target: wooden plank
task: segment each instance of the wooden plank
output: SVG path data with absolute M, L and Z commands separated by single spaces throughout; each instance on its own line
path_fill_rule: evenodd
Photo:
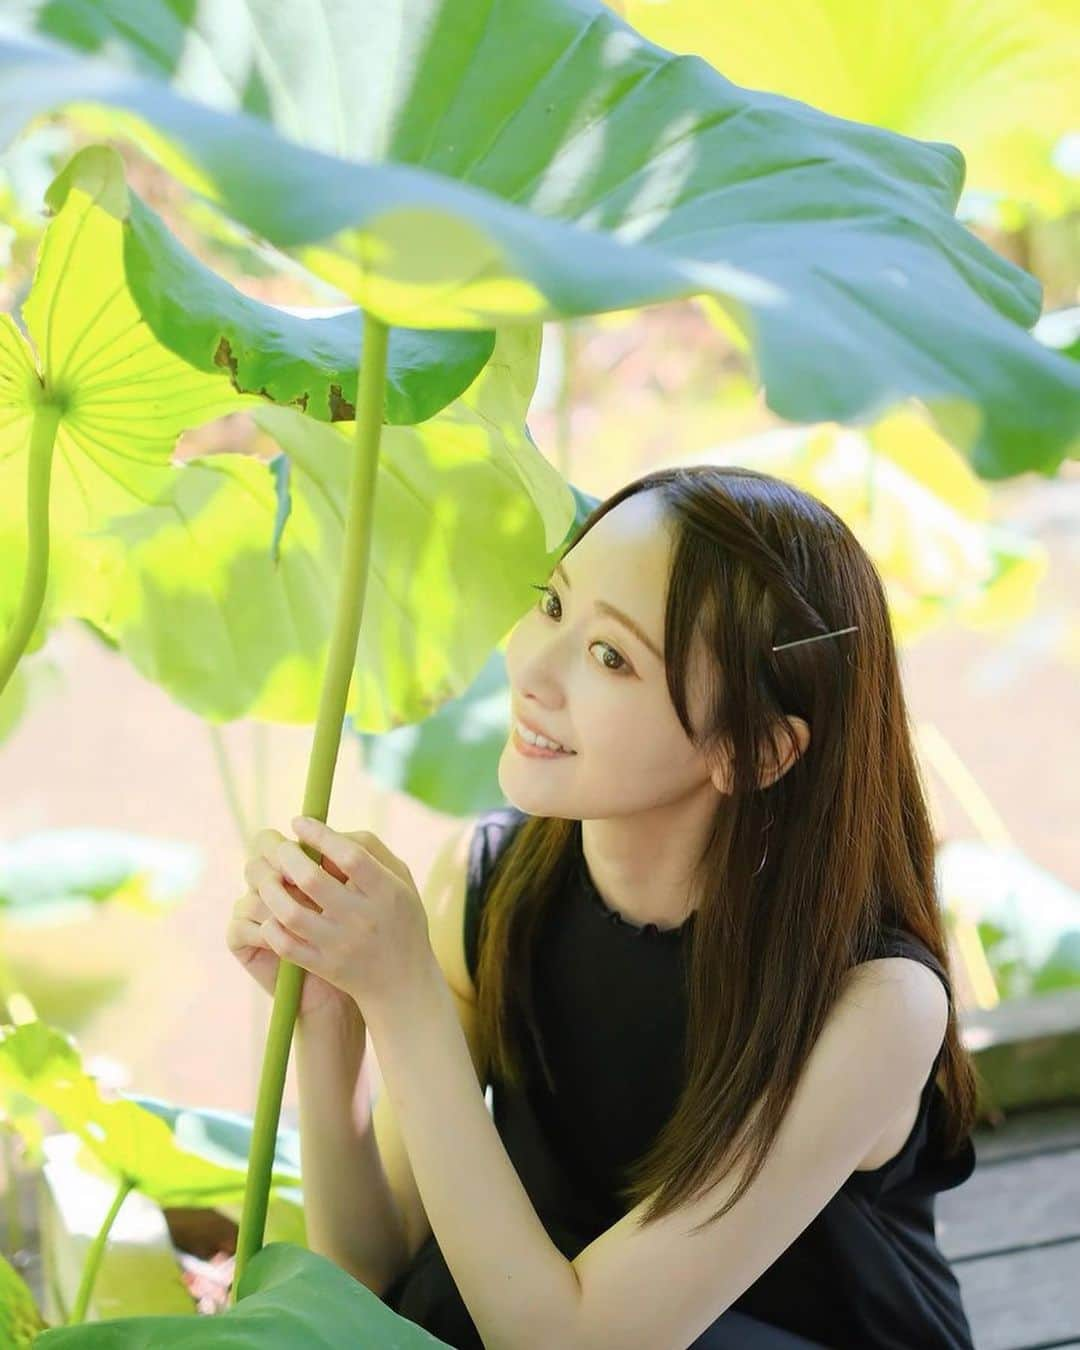
M 954 1265 L 977 1350 L 1034 1350 L 1038 1347 L 1065 1346 L 1080 1341 L 1080 1239 L 1007 1255 L 957 1261 Z
M 937 1197 L 938 1243 L 950 1260 L 1007 1251 L 1042 1243 L 1080 1237 L 1080 1147 L 1069 1151 L 1016 1159 L 981 1168 L 977 1162 L 973 1175 L 956 1190 L 943 1192 Z
M 1006 1112 L 998 1125 L 978 1128 L 973 1135 L 978 1167 L 990 1166 L 1001 1160 L 1076 1147 L 1080 1147 L 1080 1105 L 1067 1103 L 1061 1105 Z

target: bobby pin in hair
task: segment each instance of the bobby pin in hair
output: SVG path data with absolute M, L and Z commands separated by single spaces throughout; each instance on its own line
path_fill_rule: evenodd
M 847 628 L 824 634 L 818 635 L 781 644 L 772 646 L 772 650 L 775 651 L 805 643 L 812 642 L 839 635 L 845 633 L 857 631 L 859 625 L 854 625 Z

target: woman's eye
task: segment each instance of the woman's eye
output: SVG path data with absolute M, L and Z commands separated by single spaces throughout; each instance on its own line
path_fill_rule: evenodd
M 557 616 L 549 611 L 547 607 L 548 598 L 553 598 L 556 604 L 560 604 L 557 592 L 549 585 L 532 584 L 533 588 L 543 593 L 538 603 L 538 608 L 543 615 L 554 620 Z M 605 659 L 600 660 L 604 668 L 614 673 L 620 674 L 629 669 L 629 665 L 613 647 L 606 643 L 597 640 L 590 647 L 598 645 L 603 647 L 615 656 L 619 664 L 615 665 L 611 664 Z

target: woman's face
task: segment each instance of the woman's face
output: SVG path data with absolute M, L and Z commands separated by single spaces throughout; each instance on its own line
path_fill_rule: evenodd
M 624 500 L 602 517 L 567 555 L 561 570 L 536 580 L 551 586 L 514 628 L 505 653 L 511 690 L 511 733 L 499 762 L 499 783 L 507 798 L 531 815 L 581 820 L 624 816 L 682 803 L 686 796 L 707 793 L 715 803 L 715 790 L 702 755 L 686 736 L 669 697 L 662 655 L 670 541 L 657 492 L 643 491 Z M 528 757 L 515 748 L 513 731 L 519 715 L 548 737 L 576 752 L 555 758 Z M 640 637 L 608 611 L 597 608 L 602 602 L 619 609 L 643 631 Z M 690 698 L 694 725 L 700 727 L 704 704 L 695 685 Z

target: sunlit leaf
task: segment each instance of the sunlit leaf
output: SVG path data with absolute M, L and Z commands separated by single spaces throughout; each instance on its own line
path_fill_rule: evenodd
M 1003 196 L 1023 211 L 1053 217 L 1080 206 L 1080 178 L 1069 172 L 1058 150 L 1061 139 L 1080 124 L 1080 25 L 1072 0 L 938 0 L 913 4 L 908 0 L 818 0 L 812 5 L 774 0 L 767 6 L 723 6 L 708 0 L 625 0 L 620 12 L 648 38 L 673 51 L 699 54 L 738 83 L 788 95 L 837 115 L 925 139 L 951 142 L 962 149 L 967 165 L 966 188 L 988 198 Z
M 736 85 L 699 58 L 677 57 L 645 40 L 599 0 L 505 0 L 496 7 L 467 0 L 379 0 L 319 13 L 322 41 L 308 42 L 311 9 L 297 2 L 278 5 L 268 26 L 243 0 L 198 7 L 187 27 L 163 0 L 134 9 L 98 8 L 88 29 L 80 7 L 29 5 L 11 29 L 25 33 L 41 15 L 53 40 L 10 37 L 0 44 L 0 141 L 16 134 L 37 114 L 60 107 L 95 113 L 97 127 L 131 133 L 172 172 L 390 325 L 476 329 L 601 312 L 700 294 L 711 294 L 748 339 L 769 408 L 789 421 L 866 423 L 910 397 L 922 401 L 945 436 L 989 479 L 1031 470 L 1051 474 L 1080 443 L 1080 370 L 1028 334 L 1042 303 L 1039 282 L 978 240 L 954 215 L 964 180 L 964 158 L 953 144 L 915 139 L 828 115 L 804 103 Z
M 466 691 L 417 724 L 398 728 L 378 736 L 359 732 L 365 772 L 388 790 L 406 793 L 436 811 L 467 817 L 503 804 L 505 799 L 498 781 L 498 764 L 509 736 L 511 700 L 504 653 L 505 639 L 491 655 L 482 670 Z M 575 533 L 601 499 L 570 485 L 577 505 L 571 533 Z
M 108 1101 L 96 1081 L 84 1069 L 74 1040 L 55 1028 L 36 1020 L 16 1027 L 0 1027 L 0 1100 L 15 1091 L 51 1111 L 66 1129 L 78 1135 L 96 1165 L 119 1180 L 125 1178 L 160 1205 L 213 1205 L 219 1200 L 235 1200 L 243 1195 L 247 1163 L 240 1160 L 222 1162 L 183 1146 L 170 1127 L 186 1119 L 187 1113 L 177 1112 L 171 1119 L 159 1110 L 149 1110 L 124 1097 Z M 290 1187 L 300 1179 L 294 1156 L 287 1145 L 275 1158 L 271 1184 Z
M 106 604 L 84 612 L 115 638 L 136 668 L 198 714 L 222 720 L 243 716 L 303 724 L 315 721 L 342 561 L 343 509 L 353 448 L 353 423 L 319 423 L 289 408 L 266 405 L 252 414 L 284 457 L 269 467 L 250 456 L 219 454 L 190 461 L 155 504 L 115 518 L 101 534 L 125 565 L 117 566 Z M 500 330 L 494 355 L 474 384 L 455 402 L 421 425 L 383 429 L 375 491 L 369 578 L 348 713 L 364 731 L 382 731 L 421 720 L 471 684 L 494 646 L 529 605 L 529 584 L 548 570 L 574 519 L 575 496 L 524 430 L 524 416 L 535 380 L 540 334 L 528 327 Z
M 212 1334 L 214 1344 L 232 1350 L 295 1350 L 299 1347 L 327 1347 L 351 1344 L 397 1350 L 450 1350 L 445 1343 L 389 1308 L 378 1296 L 327 1258 L 290 1243 L 267 1243 L 252 1256 L 239 1281 L 239 1301 L 213 1318 L 213 1333 L 208 1333 L 205 1318 L 178 1316 L 110 1319 L 73 1327 L 56 1328 L 42 1334 L 34 1344 L 42 1350 L 75 1350 L 75 1346 L 101 1350 L 176 1350 L 207 1346 L 207 1334 Z

